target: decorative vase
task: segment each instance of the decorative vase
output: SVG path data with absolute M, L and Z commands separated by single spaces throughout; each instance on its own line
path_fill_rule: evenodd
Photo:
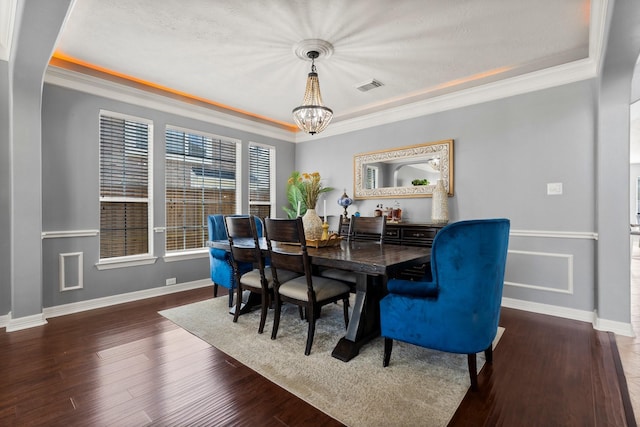
M 303 215 L 302 220 L 306 239 L 313 240 L 320 240 L 322 236 L 323 228 L 322 229 L 323 222 L 321 218 L 317 214 L 315 209 L 307 209 L 306 213 Z
M 438 179 L 434 188 L 432 196 L 432 223 L 446 223 L 449 221 L 448 204 L 448 195 L 446 190 L 444 186 L 443 180 Z

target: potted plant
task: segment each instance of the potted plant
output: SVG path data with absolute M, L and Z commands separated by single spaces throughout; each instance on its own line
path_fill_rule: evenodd
M 320 172 L 304 173 L 295 170 L 291 174 L 287 182 L 287 196 L 290 206 L 283 207 L 289 218 L 294 218 L 302 214 L 305 227 L 305 234 L 310 239 L 319 239 L 322 233 L 322 221 L 315 211 L 318 200 L 322 193 L 333 191 L 333 187 L 324 187 L 321 182 Z

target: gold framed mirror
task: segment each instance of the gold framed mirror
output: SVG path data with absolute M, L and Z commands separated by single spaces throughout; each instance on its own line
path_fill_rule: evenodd
M 441 179 L 449 196 L 453 196 L 454 192 L 453 179 L 453 139 L 358 154 L 354 155 L 354 199 L 402 198 L 431 197 L 433 193 L 437 179 Z

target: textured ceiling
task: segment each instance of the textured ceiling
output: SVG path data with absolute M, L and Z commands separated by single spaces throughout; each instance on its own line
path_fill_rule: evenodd
M 91 64 L 277 121 L 292 123 L 291 110 L 301 103 L 310 62 L 297 58 L 293 51 L 296 44 L 304 39 L 324 39 L 335 47 L 332 55 L 316 61 L 324 103 L 334 110 L 334 123 L 489 82 L 589 57 L 590 2 L 586 0 L 448 0 L 326 0 L 321 2 L 301 0 L 77 0 L 56 46 L 58 52 Z M 374 78 L 385 85 L 367 92 L 358 91 L 355 86 Z

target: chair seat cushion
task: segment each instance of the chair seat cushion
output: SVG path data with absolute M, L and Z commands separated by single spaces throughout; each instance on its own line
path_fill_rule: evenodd
M 349 293 L 350 287 L 342 282 L 324 277 L 318 276 L 312 276 L 313 287 L 316 294 L 316 300 L 320 301 L 328 299 L 344 293 Z M 307 284 L 305 276 L 300 276 L 285 282 L 281 282 L 279 289 L 279 293 L 284 296 L 304 301 L 308 301 Z M 279 269 L 278 276 L 281 274 Z
M 254 288 L 261 289 L 261 277 L 258 268 L 251 271 L 242 275 L 240 280 L 242 285 Z M 288 281 L 298 276 L 298 274 L 294 272 L 285 270 L 280 270 L 278 274 L 281 281 Z M 265 277 L 268 283 L 268 287 L 269 289 L 273 288 L 273 276 L 272 271 L 270 267 L 266 267 L 264 271 Z
M 260 273 L 258 269 L 254 269 L 248 272 L 241 276 L 240 282 L 243 286 L 248 287 L 261 289 L 262 287 L 261 282 L 261 278 Z M 272 281 L 269 281 L 268 287 L 272 289 Z
M 357 280 L 357 274 L 351 271 L 329 268 L 331 269 L 322 270 L 319 274 L 320 276 L 337 280 L 344 282 L 355 284 Z

